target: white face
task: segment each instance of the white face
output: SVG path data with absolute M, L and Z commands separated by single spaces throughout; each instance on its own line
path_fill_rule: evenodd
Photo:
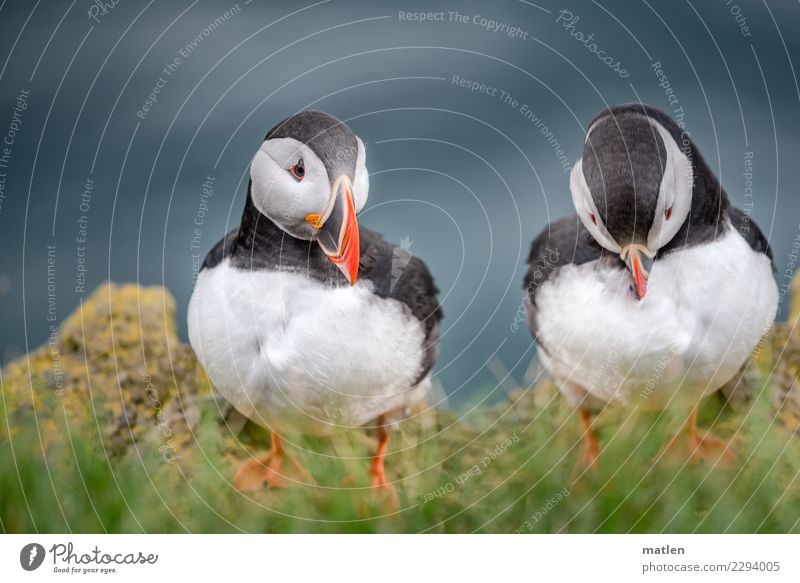
M 659 249 L 671 241 L 687 218 L 691 207 L 693 182 L 693 176 L 691 163 L 687 156 L 683 153 L 667 130 L 658 122 L 650 120 L 655 129 L 659 132 L 667 152 L 667 160 L 658 195 L 655 214 L 652 220 L 647 239 L 647 248 L 642 250 L 647 256 L 654 257 Z M 622 247 L 604 225 L 584 176 L 581 158 L 573 167 L 570 177 L 570 188 L 575 208 L 585 227 L 599 244 L 610 251 L 622 254 Z
M 260 212 L 293 237 L 312 240 L 316 230 L 306 220 L 307 215 L 315 213 L 322 214 L 328 206 L 333 194 L 332 185 L 338 177 L 331 177 L 317 154 L 306 145 L 292 138 L 275 138 L 264 141 L 251 162 L 252 200 Z M 368 196 L 369 181 L 365 163 L 365 151 L 363 143 L 357 138 L 356 170 L 352 181 L 354 205 L 357 213 L 364 207 Z

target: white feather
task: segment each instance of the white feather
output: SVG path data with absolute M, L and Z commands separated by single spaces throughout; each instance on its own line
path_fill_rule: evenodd
M 630 276 L 626 270 L 598 261 L 564 267 L 539 289 L 536 295 L 538 336 L 548 352 L 540 351 L 544 366 L 562 385 L 562 392 L 576 405 L 584 391 L 602 402 L 629 402 L 639 396 L 647 407 L 661 407 L 677 388 L 696 393 L 697 399 L 721 387 L 735 375 L 775 319 L 778 295 L 770 260 L 763 254 L 754 251 L 730 224 L 725 233 L 713 242 L 669 254 L 654 263 L 646 297 L 638 302 L 630 292 Z
M 597 209 L 592 195 L 584 176 L 582 166 L 582 157 L 574 165 L 570 175 L 570 191 L 574 205 L 583 224 L 598 243 L 605 248 L 615 253 L 621 253 L 622 249 L 607 230 Z
M 294 272 L 244 271 L 232 268 L 227 261 L 201 272 L 190 302 L 188 318 L 190 342 L 216 389 L 242 413 L 268 428 L 279 430 L 300 423 L 306 432 L 324 434 L 338 426 L 359 427 L 382 415 L 407 408 L 423 399 L 430 389 L 429 377 L 413 387 L 423 362 L 424 330 L 403 303 L 374 295 L 370 282 L 360 281 L 353 287 L 329 287 Z
M 687 218 L 691 208 L 693 193 L 693 171 L 691 162 L 675 141 L 669 132 L 660 124 L 654 120 L 650 119 L 651 124 L 658 132 L 666 149 L 666 162 L 660 186 L 656 209 L 651 228 L 648 234 L 648 247 L 652 250 L 657 250 L 669 243 L 677 233 Z M 671 209 L 669 221 L 666 217 L 667 209 Z

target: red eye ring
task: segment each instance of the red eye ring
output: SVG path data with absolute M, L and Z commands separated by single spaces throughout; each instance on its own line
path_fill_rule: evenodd
M 673 207 L 669 207 L 669 208 L 665 210 L 665 221 L 669 221 L 671 217 Z
M 304 161 L 301 157 L 296 164 L 289 168 L 289 171 L 292 175 L 298 182 L 303 180 L 305 173 Z
M 596 216 L 593 214 L 595 213 L 590 213 L 590 218 L 593 224 L 596 225 L 597 225 L 597 223 Z

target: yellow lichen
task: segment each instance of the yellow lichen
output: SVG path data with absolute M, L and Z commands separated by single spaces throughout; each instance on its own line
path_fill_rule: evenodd
M 56 336 L 43 347 L 10 363 L 3 373 L 3 394 L 7 410 L 13 415 L 10 430 L 14 430 L 13 418 L 27 412 L 35 413 L 44 446 L 64 440 L 64 431 L 97 434 L 110 454 L 125 451 L 132 442 L 152 440 L 160 448 L 181 448 L 190 440 L 190 428 L 198 421 L 197 400 L 210 394 L 210 386 L 190 347 L 178 341 L 175 321 L 176 303 L 170 293 L 160 286 L 117 285 L 108 283 L 99 287 L 60 327 Z

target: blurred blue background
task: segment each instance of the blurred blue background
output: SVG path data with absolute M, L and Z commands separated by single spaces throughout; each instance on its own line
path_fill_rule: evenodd
M 500 398 L 509 387 L 523 382 L 534 354 L 527 329 L 513 325 L 521 303 L 523 266 L 532 239 L 548 222 L 572 212 L 567 171 L 580 154 L 587 122 L 608 104 L 640 100 L 679 114 L 735 204 L 749 209 L 774 246 L 779 285 L 795 270 L 790 254 L 800 221 L 797 172 L 800 102 L 796 72 L 800 7 L 797 2 L 569 2 L 385 2 L 165 1 L 71 2 L 7 0 L 0 3 L 0 244 L 1 357 L 4 362 L 47 341 L 50 312 L 60 322 L 103 280 L 166 285 L 178 299 L 182 337 L 195 260 L 238 223 L 245 196 L 249 162 L 267 130 L 283 118 L 306 108 L 322 109 L 344 119 L 365 142 L 372 189 L 360 222 L 398 243 L 405 238 L 436 276 L 447 319 L 437 375 L 452 405 Z M 203 208 L 201 194 L 208 177 L 213 177 L 213 195 Z M 497 385 L 506 369 L 515 381 Z M 420 22 L 416 12 L 437 13 Z M 486 86 L 471 90 L 461 79 Z M 48 256 L 53 277 L 48 297 Z M 156 86 L 155 102 L 142 109 Z

